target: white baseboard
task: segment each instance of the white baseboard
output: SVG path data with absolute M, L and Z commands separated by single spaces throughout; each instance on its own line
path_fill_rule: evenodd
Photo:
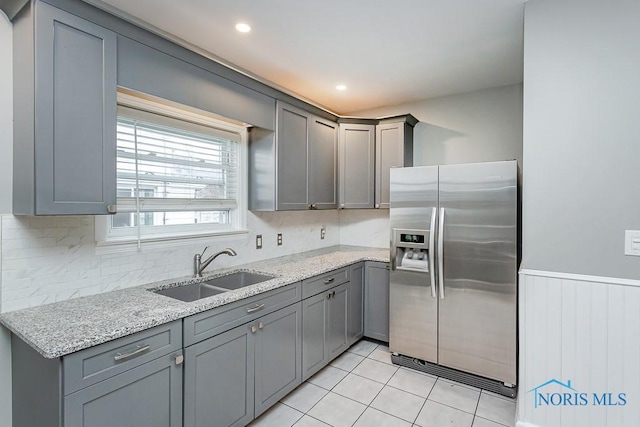
M 515 427 L 542 427 L 537 425 L 525 422 L 519 421 L 518 420 Z

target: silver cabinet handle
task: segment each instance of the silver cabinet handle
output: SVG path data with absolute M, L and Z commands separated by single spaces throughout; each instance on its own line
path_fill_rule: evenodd
M 110 204 L 108 205 L 107 206 L 107 212 L 110 214 L 116 214 L 117 212 L 117 205 Z
M 326 298 L 329 299 L 331 298 L 331 293 L 327 293 L 329 294 L 326 294 Z
M 310 204 L 308 205 L 308 209 L 311 209 L 309 210 L 313 209 L 313 205 L 311 204 Z
M 324 283 L 325 284 L 329 284 L 335 281 L 335 278 L 332 278 L 324 280 L 323 284 Z
M 264 327 L 264 323 L 263 322 L 259 322 L 258 324 L 258 328 L 261 329 L 265 328 Z
M 256 333 L 257 332 L 257 328 L 256 325 L 252 325 L 250 328 L 250 329 L 252 333 Z
M 332 297 L 335 298 L 336 293 L 334 290 L 332 293 Z
M 176 355 L 178 356 L 174 356 L 174 360 L 176 365 L 181 365 L 184 361 L 184 355 Z
M 445 213 L 445 208 L 440 208 L 439 222 L 438 241 L 438 266 L 439 284 L 439 288 L 440 298 L 443 299 L 445 298 L 444 287 L 444 239 Z
M 149 350 L 151 346 L 147 345 L 143 346 L 138 345 L 133 351 L 123 354 L 118 352 L 114 358 L 115 361 L 119 361 L 127 359 L 141 354 Z
M 265 306 L 265 304 L 256 304 L 255 306 L 251 307 L 250 307 L 246 309 L 247 313 L 253 313 L 262 310 Z
M 435 259 L 435 252 L 436 222 L 437 210 L 434 206 L 432 209 L 430 225 L 429 248 L 428 259 L 430 272 L 431 286 L 431 294 L 432 298 L 437 298 L 436 291 Z

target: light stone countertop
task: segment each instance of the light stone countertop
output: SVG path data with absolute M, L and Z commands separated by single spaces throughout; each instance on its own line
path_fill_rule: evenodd
M 109 341 L 233 302 L 361 261 L 389 261 L 389 250 L 385 249 L 345 246 L 335 246 L 327 248 L 241 265 L 212 272 L 201 279 L 183 277 L 40 306 L 7 313 L 0 315 L 0 322 L 46 358 L 56 358 Z M 199 282 L 240 270 L 268 274 L 276 278 L 192 302 L 184 302 L 148 291 Z

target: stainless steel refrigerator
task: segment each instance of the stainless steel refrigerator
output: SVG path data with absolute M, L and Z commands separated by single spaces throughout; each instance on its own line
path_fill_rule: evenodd
M 391 272 L 390 277 L 390 349 L 394 354 L 394 362 L 511 396 L 515 396 L 516 360 L 518 230 L 517 161 L 499 162 L 424 167 L 392 168 L 390 177 Z

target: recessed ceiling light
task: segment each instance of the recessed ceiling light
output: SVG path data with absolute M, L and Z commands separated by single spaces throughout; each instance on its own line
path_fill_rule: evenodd
M 244 33 L 247 33 L 251 31 L 251 27 L 248 24 L 244 23 L 237 23 L 235 27 L 237 31 Z
M 340 91 L 343 91 L 347 89 L 347 86 L 343 84 L 340 84 L 336 86 L 336 89 Z

